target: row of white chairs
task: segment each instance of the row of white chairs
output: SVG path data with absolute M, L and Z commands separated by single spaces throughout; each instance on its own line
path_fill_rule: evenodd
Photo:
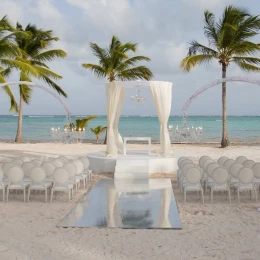
M 58 158 L 49 158 L 47 157 L 39 159 L 32 159 L 25 157 L 17 158 L 9 162 L 0 163 L 0 187 L 3 191 L 3 201 L 5 201 L 5 191 L 7 192 L 6 197 L 6 201 L 8 201 L 9 191 L 12 190 L 23 190 L 24 196 L 24 201 L 26 201 L 26 191 L 28 188 L 28 194 L 27 201 L 29 201 L 31 190 L 41 190 L 45 191 L 45 202 L 47 202 L 48 196 L 48 190 L 51 189 L 51 203 L 54 191 L 68 191 L 69 195 L 69 202 L 72 198 L 73 188 L 75 186 L 77 192 L 80 187 L 80 182 L 83 182 L 84 188 L 85 189 L 87 182 L 92 180 L 92 172 L 89 168 L 89 163 L 88 159 L 84 157 L 71 160 L 63 155 Z
M 250 198 L 251 196 L 251 191 L 254 191 L 256 199 L 256 202 L 258 202 L 258 198 L 257 189 L 259 190 L 260 182 L 260 163 L 255 163 L 254 161 L 250 160 L 243 156 L 238 157 L 235 161 L 226 157 L 220 157 L 217 162 L 213 160 L 207 156 L 202 156 L 199 161 L 200 171 L 201 175 L 200 184 L 204 184 L 204 192 L 206 193 L 209 187 L 210 191 L 211 203 L 213 200 L 213 193 L 215 190 L 222 191 L 226 191 L 229 196 L 229 201 L 231 204 L 231 200 L 230 189 L 232 188 L 237 191 L 238 203 L 240 200 L 240 191 L 250 191 Z M 194 168 L 195 166 L 191 160 L 185 157 L 179 158 L 178 164 L 179 168 L 177 177 L 179 185 L 182 191 L 185 185 L 191 189 L 195 186 L 186 178 L 186 173 L 190 168 Z M 184 181 L 186 184 L 182 185 Z

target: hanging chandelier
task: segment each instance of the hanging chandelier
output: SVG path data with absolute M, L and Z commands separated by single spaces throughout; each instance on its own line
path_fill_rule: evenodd
M 140 93 L 140 88 L 141 87 L 137 86 L 137 94 L 135 96 L 131 96 L 131 99 L 136 102 L 138 103 L 142 103 L 142 102 L 146 101 L 146 97 L 145 96 L 141 96 Z

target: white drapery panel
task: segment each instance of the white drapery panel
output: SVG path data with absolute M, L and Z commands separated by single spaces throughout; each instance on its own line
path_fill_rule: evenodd
M 152 94 L 156 109 L 160 124 L 160 134 L 161 152 L 163 156 L 169 156 L 171 151 L 171 142 L 169 134 L 167 125 L 170 114 L 171 109 L 172 93 L 172 83 L 168 82 L 161 82 L 152 81 L 150 84 Z
M 121 82 L 112 82 L 106 84 L 107 109 L 107 148 L 106 150 L 107 156 L 116 156 L 121 149 L 123 150 L 123 141 L 118 131 L 118 123 L 120 116 L 124 99 L 125 95 L 125 91 L 126 91 Z

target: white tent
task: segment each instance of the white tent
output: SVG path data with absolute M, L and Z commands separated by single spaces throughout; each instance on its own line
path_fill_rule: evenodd
M 120 81 L 115 81 L 106 84 L 107 112 L 107 148 L 106 150 L 107 156 L 115 156 L 119 153 L 123 153 L 123 141 L 121 136 L 118 131 L 118 124 L 125 96 L 126 88 L 137 87 L 135 86 L 144 87 L 150 87 L 155 105 L 160 124 L 160 133 L 161 155 L 166 157 L 170 155 L 171 149 L 171 143 L 169 134 L 167 126 L 169 117 L 170 116 L 172 96 L 172 83 L 168 82 L 156 81 L 128 81 L 124 82 Z

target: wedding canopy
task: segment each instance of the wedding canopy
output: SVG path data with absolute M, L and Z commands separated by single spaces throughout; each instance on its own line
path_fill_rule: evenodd
M 120 81 L 113 81 L 115 82 L 106 83 L 107 112 L 107 148 L 106 150 L 107 156 L 115 156 L 119 153 L 123 153 L 123 141 L 121 136 L 118 130 L 118 124 L 125 96 L 126 88 L 137 87 L 150 87 L 155 105 L 160 124 L 160 134 L 161 154 L 166 157 L 170 154 L 171 150 L 171 143 L 169 134 L 167 126 L 169 117 L 170 116 L 172 95 L 172 83 L 168 82 L 156 81 L 128 81 L 124 82 Z

